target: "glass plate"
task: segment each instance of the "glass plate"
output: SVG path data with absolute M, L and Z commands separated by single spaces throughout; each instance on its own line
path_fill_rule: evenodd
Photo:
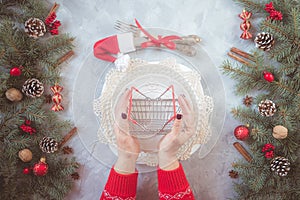
M 93 101 L 100 96 L 104 85 L 106 75 L 109 70 L 114 68 L 114 64 L 100 60 L 94 57 L 91 47 L 91 52 L 83 63 L 76 79 L 73 98 L 73 108 L 75 123 L 78 129 L 79 136 L 84 145 L 91 154 L 101 163 L 110 167 L 115 163 L 117 157 L 110 147 L 109 145 L 99 142 L 97 132 L 100 127 L 98 119 L 93 110 Z M 201 43 L 195 46 L 197 50 L 197 54 L 193 57 L 189 57 L 174 51 L 164 48 L 159 48 L 153 47 L 137 51 L 129 54 L 131 58 L 139 58 L 151 62 L 160 61 L 170 57 L 175 58 L 177 62 L 197 71 L 201 76 L 201 82 L 204 94 L 213 98 L 214 108 L 211 116 L 211 136 L 207 143 L 198 148 L 197 152 L 200 159 L 206 156 L 212 149 L 216 143 L 222 131 L 225 115 L 225 94 L 222 82 L 218 71 L 206 53 L 201 47 Z M 158 34 L 165 35 L 181 35 L 177 33 L 169 30 L 155 28 L 148 28 L 147 30 L 154 35 Z M 153 169 L 153 167 L 142 165 L 137 167 L 140 172 L 145 172 Z

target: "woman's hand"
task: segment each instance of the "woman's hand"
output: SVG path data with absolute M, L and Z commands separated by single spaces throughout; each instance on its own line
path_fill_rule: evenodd
M 116 106 L 115 111 L 115 119 L 114 130 L 116 138 L 118 149 L 118 159 L 115 164 L 114 168 L 118 173 L 125 174 L 134 173 L 135 169 L 136 161 L 140 152 L 140 146 L 137 138 L 133 137 L 129 134 L 129 124 L 127 114 L 130 94 L 130 90 L 128 88 L 120 98 Z
M 179 149 L 195 132 L 195 124 L 193 112 L 191 105 L 183 95 L 182 95 L 177 98 L 183 114 L 177 114 L 173 127 L 171 132 L 164 136 L 160 142 L 159 147 L 159 151 L 158 155 L 159 161 L 159 168 L 166 170 L 171 170 L 175 169 L 179 167 L 179 163 L 176 155 Z M 182 131 L 182 127 L 184 124 L 184 131 Z

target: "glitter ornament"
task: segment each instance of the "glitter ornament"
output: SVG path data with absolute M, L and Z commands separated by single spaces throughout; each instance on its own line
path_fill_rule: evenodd
M 33 170 L 34 175 L 39 176 L 43 176 L 47 174 L 48 170 L 48 164 L 46 162 L 46 158 L 44 157 L 42 157 L 39 162 L 34 165 Z
M 249 130 L 247 126 L 241 125 L 237 127 L 236 127 L 234 131 L 234 134 L 237 139 L 242 140 L 246 140 L 249 136 Z

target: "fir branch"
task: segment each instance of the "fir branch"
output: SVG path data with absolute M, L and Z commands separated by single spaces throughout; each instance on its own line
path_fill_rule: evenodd
M 287 84 L 281 83 L 283 82 L 274 81 L 274 84 L 280 88 L 284 89 L 283 90 L 284 93 L 285 91 L 289 93 L 291 94 L 289 95 L 295 95 L 300 97 L 300 93 L 297 92 L 299 91 L 295 91 L 292 87 L 291 89 L 288 85 L 287 87 Z
M 234 2 L 235 2 L 241 6 L 242 7 L 243 7 L 252 12 L 258 12 L 263 13 L 264 11 L 264 4 L 266 3 L 259 3 L 255 1 L 249 0 L 234 0 Z

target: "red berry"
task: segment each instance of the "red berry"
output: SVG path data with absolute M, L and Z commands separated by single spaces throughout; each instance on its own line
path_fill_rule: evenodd
M 20 67 L 15 67 L 10 70 L 10 75 L 13 76 L 20 76 L 21 75 L 21 71 Z
M 23 170 L 23 174 L 29 174 L 30 172 L 30 168 L 24 168 Z
M 263 71 L 264 79 L 269 82 L 275 81 L 274 80 L 274 75 L 270 72 L 265 71 L 264 73 Z

